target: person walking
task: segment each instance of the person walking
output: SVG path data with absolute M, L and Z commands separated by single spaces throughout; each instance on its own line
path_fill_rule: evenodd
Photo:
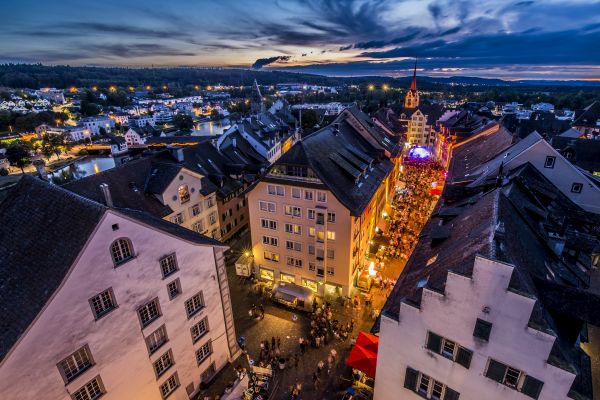
M 313 382 L 315 391 L 319 390 L 319 386 L 320 382 L 319 377 L 316 371 L 314 374 L 313 372 Z
M 324 367 L 324 363 L 323 360 L 320 360 L 317 365 L 317 373 L 320 375 Z

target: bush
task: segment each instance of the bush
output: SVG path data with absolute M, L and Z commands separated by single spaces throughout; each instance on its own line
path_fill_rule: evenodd
M 86 149 L 81 149 L 80 151 L 79 149 L 78 155 L 81 156 L 85 156 L 89 154 L 88 150 Z

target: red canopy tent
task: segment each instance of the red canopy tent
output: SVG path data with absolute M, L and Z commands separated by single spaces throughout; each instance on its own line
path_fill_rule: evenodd
M 377 353 L 378 349 L 378 343 L 379 339 L 377 336 L 364 332 L 360 332 L 356 340 L 356 344 L 372 352 Z
M 375 378 L 377 359 L 378 337 L 362 332 L 360 332 L 355 345 L 353 347 L 346 361 L 346 364 L 351 367 L 361 371 L 371 378 Z

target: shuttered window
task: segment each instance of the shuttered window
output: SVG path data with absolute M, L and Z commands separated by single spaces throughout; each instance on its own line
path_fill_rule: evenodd
M 431 332 L 429 332 L 428 335 L 427 344 L 427 348 L 437 353 L 439 353 L 441 348 L 442 338 L 438 335 Z
M 494 360 L 490 360 L 486 373 L 486 377 L 487 377 L 499 383 L 503 383 L 504 378 L 507 368 L 507 366 Z
M 534 399 L 538 399 L 540 393 L 542 389 L 544 383 L 537 379 L 530 376 L 526 376 L 521 390 L 522 393 Z
M 456 363 L 457 363 L 464 367 L 468 369 L 470 366 L 471 361 L 472 357 L 472 351 L 469 350 L 462 347 L 459 347 L 456 357 Z
M 413 391 L 417 390 L 416 389 L 417 382 L 418 376 L 418 371 L 415 370 L 407 366 L 405 378 L 404 387 Z
M 483 340 L 488 341 L 489 339 L 492 327 L 492 323 L 482 320 L 478 318 L 476 322 L 473 334 L 474 336 Z

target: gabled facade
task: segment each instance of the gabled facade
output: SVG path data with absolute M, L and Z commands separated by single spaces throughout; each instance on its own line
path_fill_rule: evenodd
M 13 310 L 4 315 L 0 368 L 0 392 L 7 396 L 22 399 L 60 398 L 93 399 L 100 397 L 108 399 L 187 399 L 238 354 L 223 256 L 224 247 L 215 241 L 137 211 L 110 208 L 34 178 L 24 177 L 1 204 L 3 237 L 11 236 L 11 240 L 2 240 L 2 274 L 9 278 L 0 297 L 3 309 Z M 24 215 L 29 215 L 29 224 L 15 225 Z M 35 250 L 27 244 L 35 236 Z

